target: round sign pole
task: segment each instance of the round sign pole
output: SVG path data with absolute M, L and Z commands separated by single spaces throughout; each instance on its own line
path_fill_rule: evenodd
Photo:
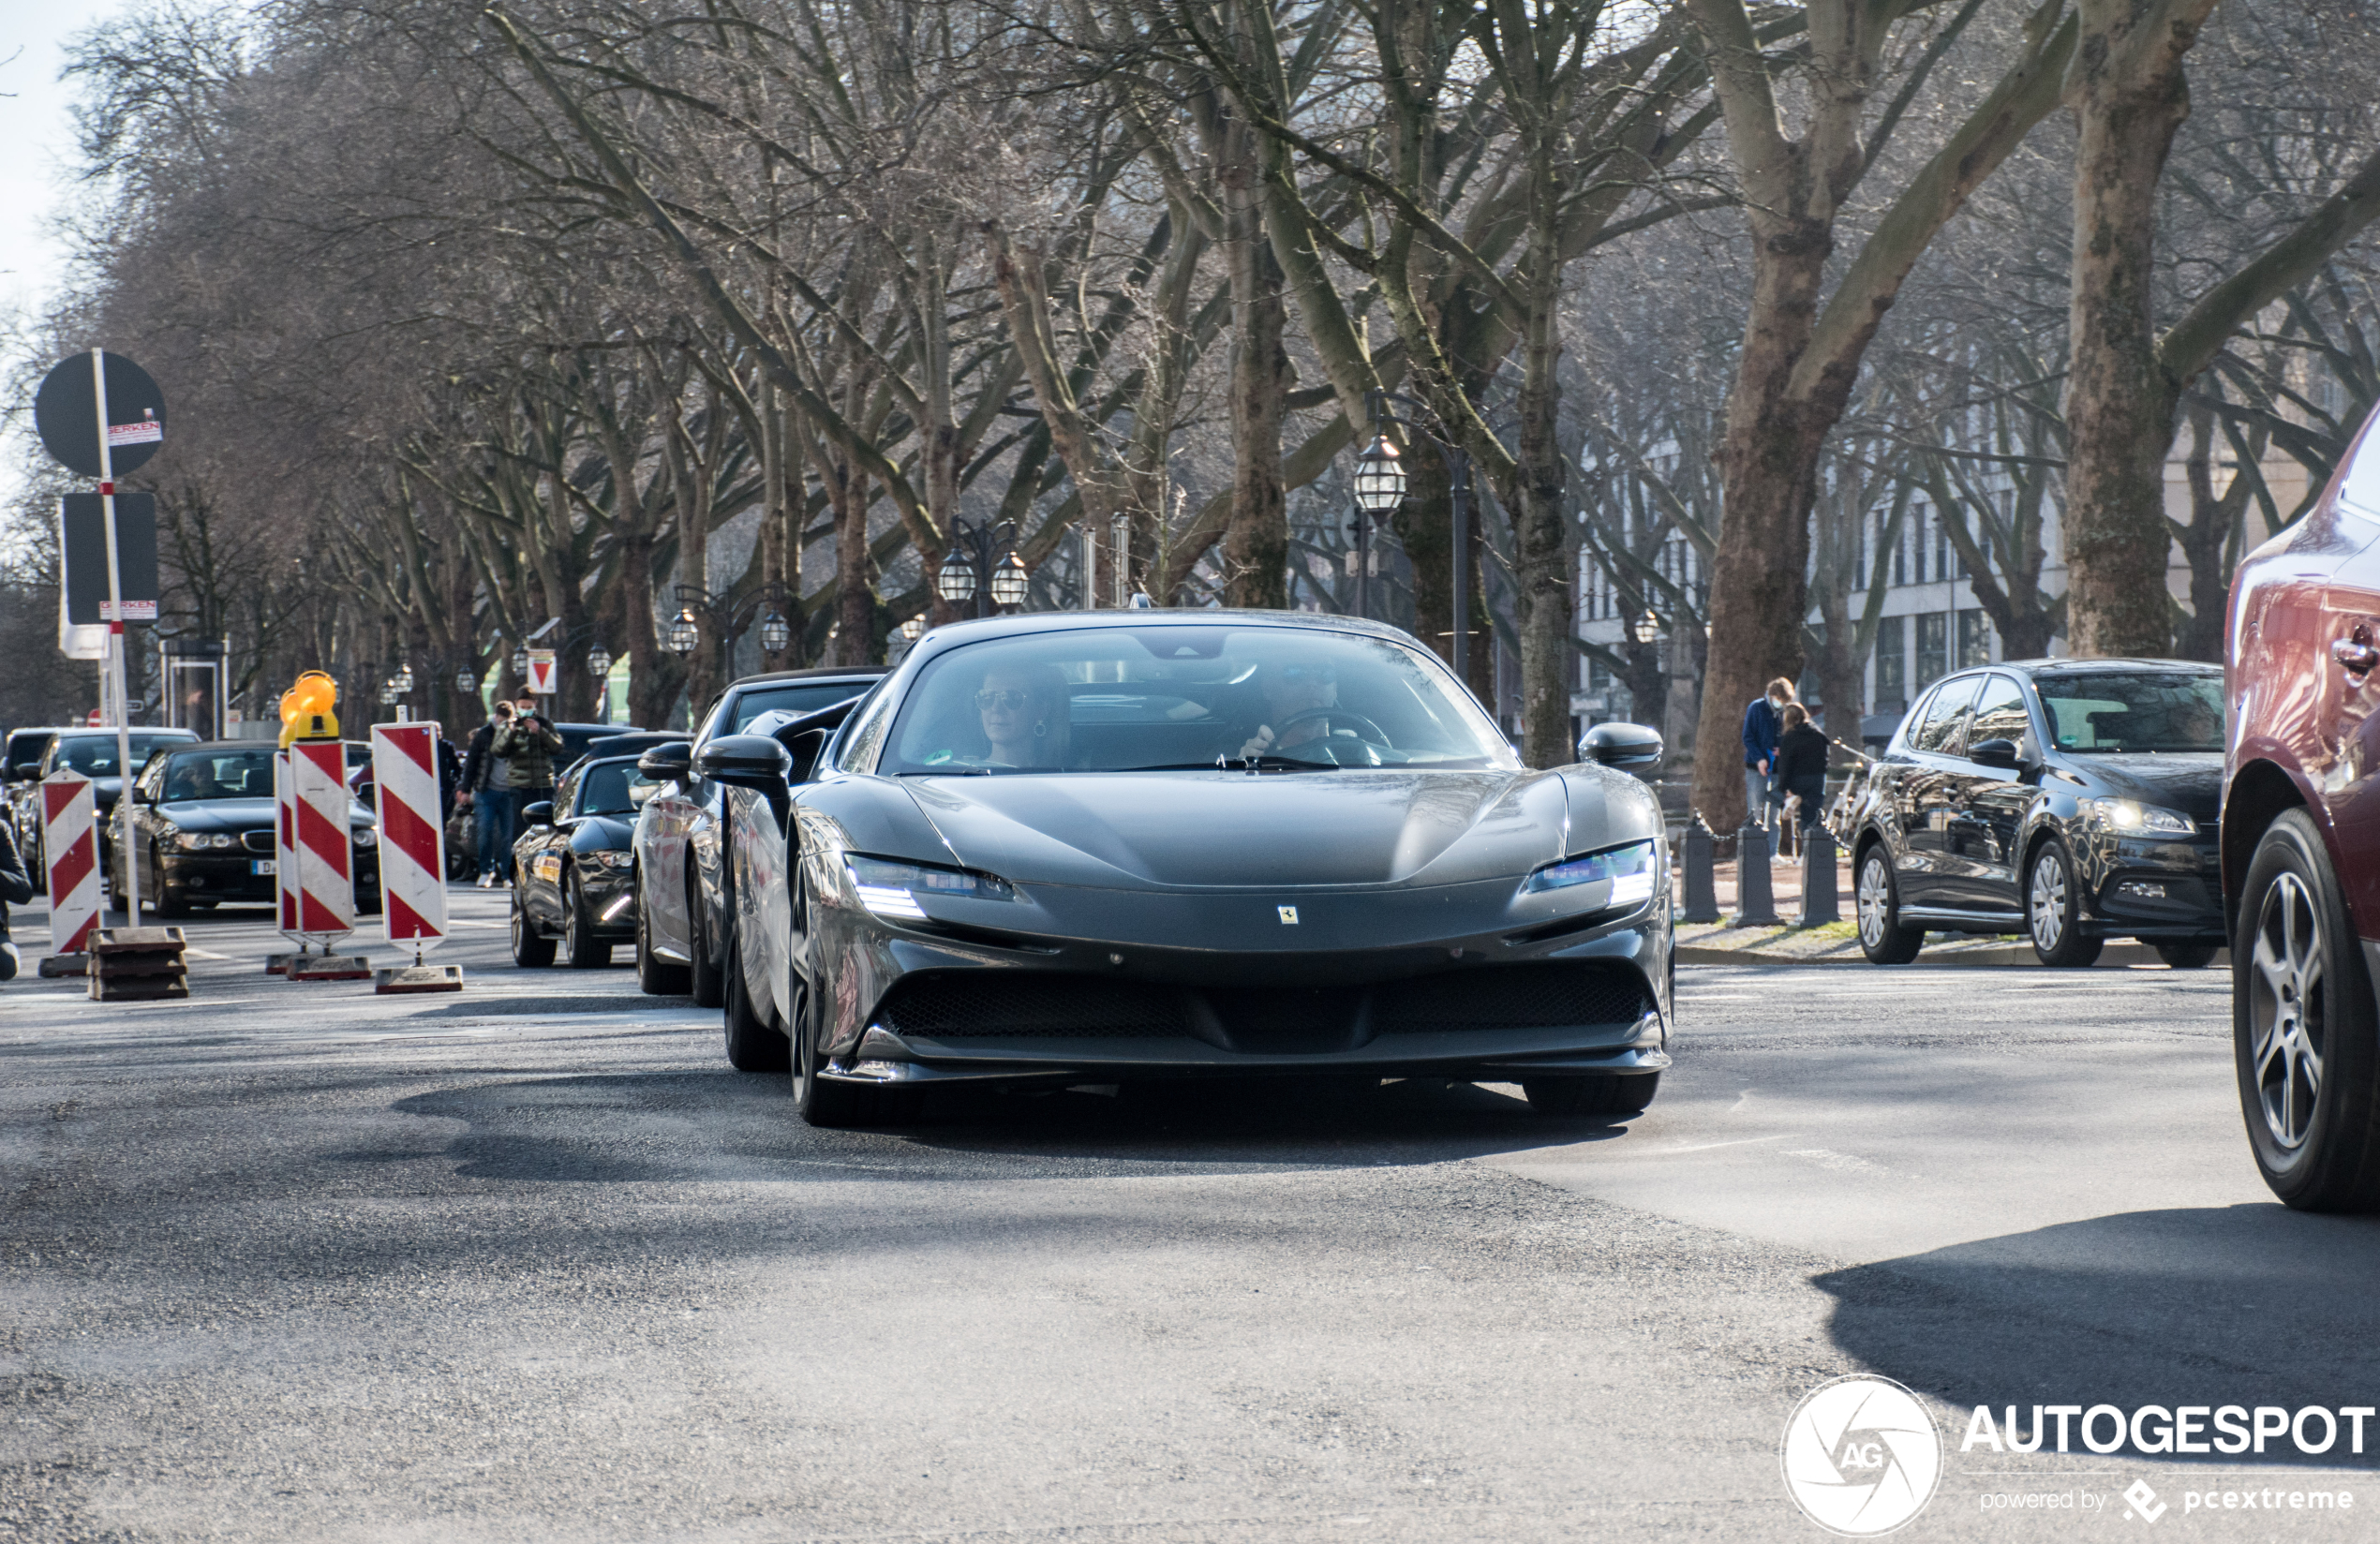
M 91 349 L 101 502 L 106 542 L 110 603 L 113 615 L 110 626 L 112 704 L 116 722 L 120 785 L 115 810 L 119 855 L 122 861 L 128 927 L 137 928 L 141 925 L 139 867 L 135 859 L 131 820 L 133 769 L 129 763 L 128 694 L 126 665 L 127 643 L 117 542 L 104 351 L 96 346 Z

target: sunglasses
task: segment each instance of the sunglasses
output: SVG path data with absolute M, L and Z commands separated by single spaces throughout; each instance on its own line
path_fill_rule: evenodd
M 1011 689 L 1000 690 L 980 690 L 974 696 L 974 702 L 979 709 L 989 710 L 994 707 L 1004 707 L 1010 710 L 1021 709 L 1033 700 L 1033 694 L 1027 690 Z

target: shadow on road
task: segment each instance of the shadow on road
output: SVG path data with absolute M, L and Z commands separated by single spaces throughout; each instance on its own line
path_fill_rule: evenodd
M 527 1079 L 450 1088 L 396 1101 L 394 1112 L 464 1123 L 442 1149 L 465 1178 L 601 1183 L 699 1180 L 837 1180 L 854 1166 L 933 1177 L 1045 1174 L 1055 1159 L 1069 1172 L 1232 1172 L 1422 1164 L 1625 1136 L 1626 1122 L 1604 1118 L 1546 1119 L 1516 1097 L 1467 1085 L 1404 1081 L 1363 1094 L 1304 1083 L 1204 1082 L 1144 1098 L 1085 1092 L 1025 1093 L 937 1091 L 917 1125 L 842 1132 L 808 1127 L 794 1112 L 785 1078 L 720 1073 L 639 1073 Z M 418 1161 L 422 1149 L 350 1151 L 344 1162 Z
M 2032 1403 L 2282 1406 L 2380 1404 L 2380 1219 L 2307 1216 L 2271 1203 L 2114 1214 L 1823 1274 L 1814 1279 L 1839 1300 L 1831 1319 L 1836 1343 L 1875 1370 L 1963 1407 L 2017 1404 L 2028 1426 Z M 2328 1455 L 2301 1462 L 2380 1466 L 2380 1420 L 2368 1421 L 2364 1455 L 2351 1455 L 2344 1433 Z M 2241 1457 L 2213 1454 L 2194 1462 L 2218 1463 L 2300 1462 L 2300 1454 L 2285 1439 Z

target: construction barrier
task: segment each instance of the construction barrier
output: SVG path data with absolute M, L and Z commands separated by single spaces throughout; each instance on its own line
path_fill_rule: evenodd
M 275 751 L 275 890 L 278 917 L 277 929 L 293 943 L 302 943 L 298 928 L 297 873 L 294 848 L 295 821 L 290 751 L 283 750 Z
M 437 769 L 439 728 L 434 721 L 374 724 L 371 733 L 380 843 L 379 847 L 384 937 L 392 945 L 412 944 L 417 957 L 447 937 L 444 834 L 441 792 Z
M 295 936 L 303 943 L 328 946 L 353 931 L 355 907 L 351 858 L 350 794 L 345 781 L 344 747 L 337 740 L 300 740 L 290 748 L 292 829 L 291 838 L 296 858 Z
M 42 779 L 39 790 L 43 815 L 42 855 L 46 869 L 52 956 L 82 954 L 99 917 L 101 885 L 91 780 L 75 771 L 62 769 Z

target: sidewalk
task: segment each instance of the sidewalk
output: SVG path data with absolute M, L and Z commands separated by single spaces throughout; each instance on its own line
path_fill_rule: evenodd
M 1780 858 L 1770 868 L 1776 913 L 1787 926 L 1765 928 L 1737 928 L 1723 920 L 1718 924 L 1679 924 L 1675 930 L 1678 964 L 1867 964 L 1856 934 L 1856 915 L 1849 859 L 1838 859 L 1837 869 L 1837 909 L 1843 921 L 1805 928 L 1790 926 L 1801 911 L 1803 867 L 1797 859 Z M 2025 935 L 1972 935 L 1932 933 L 1915 963 L 1959 966 L 2041 966 Z M 2166 968 L 2152 947 L 2126 941 L 2109 942 L 2096 964 Z M 1737 867 L 1733 860 L 1716 865 L 1716 889 L 1722 918 L 1733 917 L 1737 898 Z M 2225 969 L 2229 956 L 2220 952 L 2209 969 Z M 1683 873 L 1676 875 L 1675 899 L 1683 904 Z

